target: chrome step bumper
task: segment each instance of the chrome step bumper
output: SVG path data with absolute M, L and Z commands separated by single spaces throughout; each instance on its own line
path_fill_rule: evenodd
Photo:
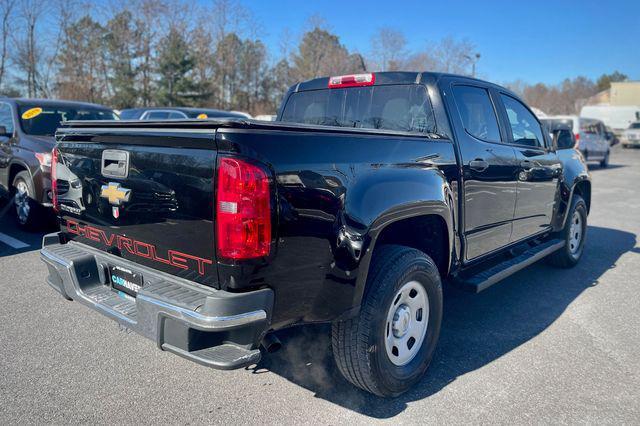
M 260 356 L 259 344 L 269 328 L 274 297 L 271 288 L 244 293 L 229 293 L 182 280 L 167 274 L 144 267 L 75 242 L 61 244 L 57 233 L 44 236 L 41 258 L 48 267 L 47 283 L 67 299 L 77 301 L 101 313 L 143 336 L 155 341 L 160 349 L 169 351 L 204 365 L 220 369 L 239 368 L 259 362 Z M 144 285 L 136 298 L 114 291 L 108 284 L 107 265 L 117 265 L 140 271 L 144 277 Z

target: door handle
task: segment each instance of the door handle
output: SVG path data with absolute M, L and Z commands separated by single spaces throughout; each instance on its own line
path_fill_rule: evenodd
M 476 159 L 469 162 L 469 166 L 472 170 L 480 172 L 484 171 L 489 167 L 489 163 L 486 161 L 482 159 Z
M 533 168 L 533 164 L 531 161 L 527 160 L 523 160 L 522 162 L 521 160 L 520 166 L 525 170 L 530 170 Z

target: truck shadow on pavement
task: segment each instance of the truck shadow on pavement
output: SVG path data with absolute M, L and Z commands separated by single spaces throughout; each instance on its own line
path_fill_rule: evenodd
M 484 366 L 532 339 L 549 327 L 582 292 L 598 284 L 599 278 L 608 270 L 616 267 L 616 262 L 624 253 L 635 250 L 636 238 L 634 234 L 617 230 L 590 226 L 584 255 L 579 265 L 572 269 L 557 269 L 540 262 L 522 271 L 477 295 L 462 292 L 449 286 L 445 287 L 444 315 L 440 341 L 431 365 L 422 381 L 407 393 L 395 399 L 382 399 L 355 388 L 343 379 L 333 361 L 330 345 L 330 326 L 326 325 L 299 327 L 277 332 L 283 344 L 281 351 L 264 356 L 262 361 L 251 370 L 256 374 L 270 371 L 315 393 L 317 397 L 374 418 L 390 418 L 402 412 L 409 402 L 426 398 L 438 392 L 460 376 Z

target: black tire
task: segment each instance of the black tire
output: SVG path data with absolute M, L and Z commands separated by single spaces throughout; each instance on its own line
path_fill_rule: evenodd
M 365 292 L 359 315 L 351 319 L 332 323 L 332 347 L 335 361 L 342 375 L 355 386 L 379 396 L 390 397 L 400 395 L 421 379 L 430 363 L 438 341 L 442 317 L 442 287 L 439 273 L 434 261 L 421 251 L 403 246 L 388 245 L 377 248 L 372 259 Z M 426 293 L 429 313 L 424 336 L 421 344 L 407 363 L 401 366 L 394 364 L 389 357 L 385 343 L 388 338 L 388 329 L 387 318 L 393 303 L 397 301 L 396 293 L 407 284 L 416 281 Z
M 601 168 L 605 168 L 608 167 L 609 163 L 609 161 L 610 151 L 608 151 L 605 156 L 603 160 L 601 160 L 600 165 Z
M 563 248 L 551 254 L 548 258 L 549 263 L 555 266 L 563 268 L 570 268 L 576 265 L 579 261 L 582 255 L 586 238 L 587 226 L 587 207 L 583 198 L 577 194 L 573 194 L 571 206 L 567 214 L 567 218 L 563 230 L 558 233 L 558 237 L 564 239 L 565 245 Z M 580 215 L 581 237 L 578 244 L 575 248 L 572 245 L 572 226 L 575 214 Z
M 32 198 L 36 195 L 33 183 L 29 174 L 26 170 L 17 173 L 13 181 L 13 196 L 14 210 L 17 223 L 22 228 L 30 230 L 35 228 L 41 223 L 42 213 L 42 207 Z

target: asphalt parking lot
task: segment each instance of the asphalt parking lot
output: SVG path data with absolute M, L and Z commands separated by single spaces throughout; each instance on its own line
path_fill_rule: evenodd
M 426 378 L 410 392 L 396 399 L 383 400 L 354 389 L 341 378 L 332 361 L 327 326 L 290 329 L 280 333 L 284 349 L 265 357 L 257 367 L 227 372 L 211 370 L 156 349 L 152 342 L 119 328 L 115 323 L 77 303 L 65 301 L 44 283 L 46 269 L 39 259 L 40 234 L 17 231 L 9 213 L 0 220 L 0 423 L 216 423 L 368 423 L 379 420 L 408 423 L 639 423 L 640 417 L 640 244 L 640 150 L 622 150 L 616 146 L 609 169 L 593 168 L 593 199 L 585 254 L 580 264 L 573 270 L 557 270 L 540 262 L 476 296 L 448 288 L 445 294 L 445 317 L 439 346 Z

